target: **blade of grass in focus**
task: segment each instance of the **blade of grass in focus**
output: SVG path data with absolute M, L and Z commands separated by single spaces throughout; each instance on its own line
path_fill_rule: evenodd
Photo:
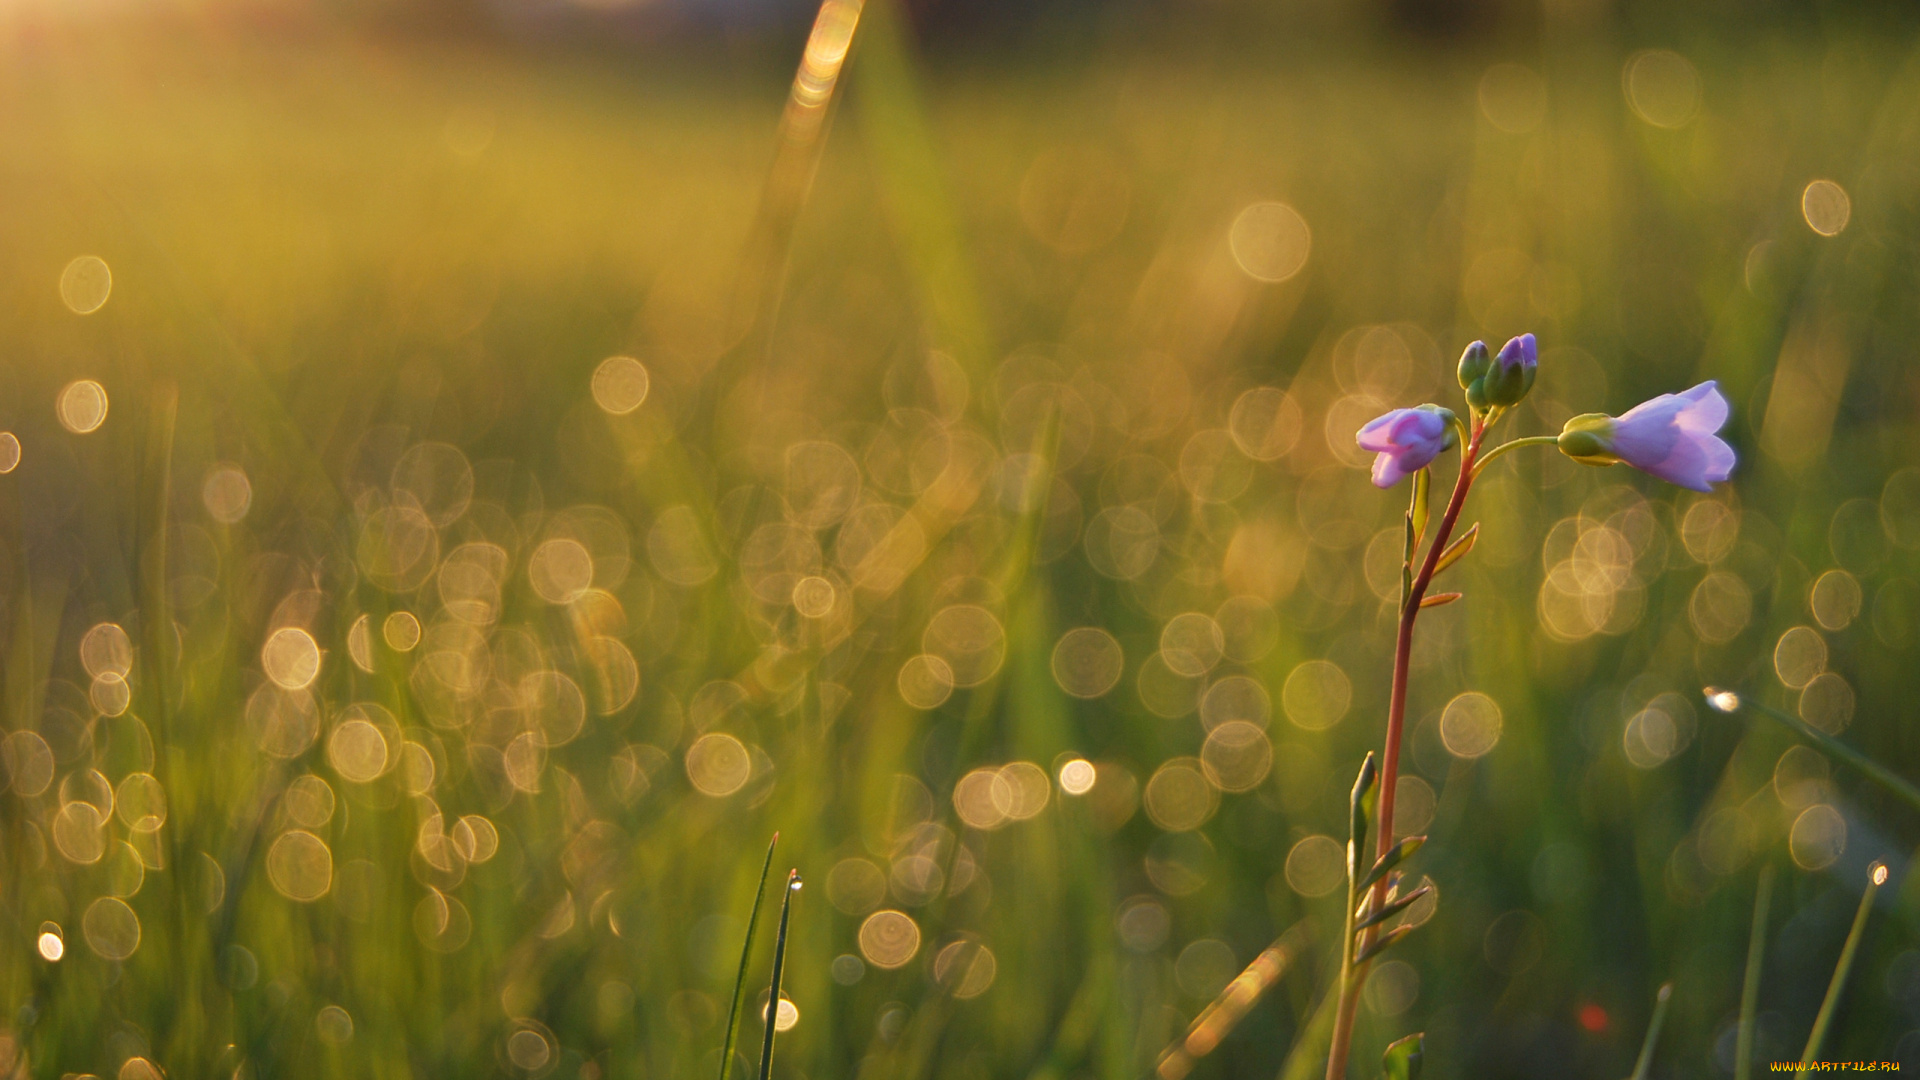
M 1754 700 L 1740 692 L 1708 687 L 1703 691 L 1709 705 L 1717 711 L 1730 714 L 1745 708 L 1759 713 L 1785 726 L 1830 756 L 1852 766 L 1900 797 L 1915 809 L 1920 809 L 1920 789 L 1864 753 L 1813 727 L 1797 717 Z
M 1868 881 L 1824 998 L 1800 1060 L 1798 1072 L 1804 1073 L 1820 1052 L 1848 977 L 1879 888 L 1888 879 L 1888 869 L 1885 864 L 1876 862 L 1868 871 Z
M 764 1028 L 763 1043 L 758 1075 L 759 1080 L 769 1080 L 781 997 L 781 989 L 792 898 L 802 885 L 798 869 L 793 869 L 790 873 L 784 893 L 776 938 L 768 1002 L 763 1017 Z
M 1647 1080 L 1661 1031 L 1664 1025 L 1674 985 L 1668 981 L 1660 987 L 1656 997 L 1656 1004 L 1631 1080 Z
M 777 831 L 770 841 L 758 881 L 746 931 L 725 1029 L 719 1080 L 726 1080 L 729 1074 L 750 957 L 757 926 L 757 918 L 762 905 L 773 856 L 779 837 Z

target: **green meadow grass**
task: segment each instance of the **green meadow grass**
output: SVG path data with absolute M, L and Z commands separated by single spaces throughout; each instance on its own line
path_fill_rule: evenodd
M 1920 778 L 1919 633 L 1920 64 L 1910 19 L 1883 13 L 1638 23 L 1550 8 L 1522 43 L 1419 43 L 1361 25 L 1103 14 L 1069 38 L 925 54 L 888 4 L 868 4 L 807 186 L 768 184 L 798 42 L 594 50 L 368 36 L 321 21 L 18 16 L 0 32 L 0 422 L 22 449 L 1 487 L 0 1049 L 30 1076 L 714 1078 L 766 838 L 807 883 L 792 899 L 776 1077 L 1135 1080 L 1260 950 L 1296 926 L 1286 973 L 1193 1075 L 1277 1076 L 1336 972 L 1347 788 L 1383 728 L 1402 495 L 1370 487 L 1351 431 L 1385 407 L 1456 399 L 1450 365 L 1468 340 L 1539 334 L 1541 375 L 1515 435 L 1717 378 L 1742 466 L 1709 498 L 1541 453 L 1492 468 L 1466 512 L 1483 536 L 1417 640 L 1402 807 L 1440 901 L 1364 999 L 1354 1061 L 1366 1076 L 1389 1041 L 1425 1030 L 1427 1077 L 1621 1077 L 1634 1068 L 1661 984 L 1674 987 L 1649 1076 L 1731 1076 L 1759 866 L 1775 865 L 1753 1060 L 1794 1060 L 1814 1023 L 1874 858 L 1893 867 L 1824 1034 L 1825 1058 L 1919 1062 L 1920 900 L 1905 871 L 1920 829 L 1913 807 L 1770 722 L 1706 709 L 1701 687 L 1729 687 L 1826 728 L 1897 775 Z M 1258 228 L 1231 242 L 1243 209 L 1287 203 L 1311 231 L 1305 265 L 1281 283 L 1256 281 Z M 758 1070 L 773 933 L 763 927 L 749 965 L 733 1075 Z M 111 295 L 91 314 L 85 282 L 61 280 L 81 255 L 111 267 Z M 105 388 L 105 422 L 88 427 L 76 379 Z M 1818 179 L 1850 197 L 1843 231 L 1830 205 L 1802 195 Z M 1264 729 L 1252 742 L 1208 737 L 1232 720 Z

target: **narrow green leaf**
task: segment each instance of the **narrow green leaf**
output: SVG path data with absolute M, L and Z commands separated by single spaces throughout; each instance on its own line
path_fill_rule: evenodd
M 1671 981 L 1661 986 L 1657 994 L 1655 1007 L 1644 1042 L 1633 1073 L 1629 1080 L 1646 1080 L 1649 1073 L 1661 1030 L 1664 1024 L 1673 988 Z
M 1801 1072 L 1818 1056 L 1849 975 L 1853 961 L 1864 932 L 1878 888 L 1888 880 L 1888 869 L 1884 863 L 1876 862 L 1869 869 L 1868 882 L 1824 999 L 1817 1015 L 1799 1064 Z
M 727 1080 L 730 1069 L 751 952 L 757 926 L 757 919 L 764 898 L 765 888 L 779 836 L 776 831 L 770 841 L 756 889 L 754 901 L 751 908 L 726 1026 L 720 1067 L 719 1080 Z
M 1369 888 L 1425 844 L 1427 838 L 1423 835 L 1404 838 L 1393 846 L 1372 868 L 1358 886 L 1361 891 Z
M 1408 553 L 1409 563 L 1425 535 L 1430 519 L 1431 468 L 1422 468 L 1416 472 L 1413 478 L 1412 504 L 1409 514 L 1411 529 L 1411 542 Z
M 1349 883 L 1357 881 L 1369 831 L 1377 782 L 1377 773 L 1374 755 L 1370 751 L 1363 762 L 1350 795 L 1350 839 L 1348 852 Z M 1355 894 L 1366 886 L 1355 884 Z
M 758 1076 L 759 1080 L 769 1080 L 778 1016 L 791 903 L 794 895 L 803 886 L 798 869 L 792 869 L 784 893 L 778 925 L 767 1009 L 763 1017 L 764 1031 L 762 1052 Z
M 1469 553 L 1477 541 L 1479 526 L 1477 521 L 1452 542 L 1443 551 L 1436 564 L 1435 577 Z
M 1718 712 L 1732 714 L 1746 708 L 1759 713 L 1787 727 L 1828 755 L 1850 765 L 1885 787 L 1915 808 L 1920 808 L 1920 788 L 1864 753 L 1832 736 L 1812 727 L 1799 718 L 1767 705 L 1750 699 L 1743 693 L 1706 686 L 1703 693 L 1709 705 Z
M 1430 886 L 1423 885 L 1407 895 L 1388 902 L 1378 912 L 1368 913 L 1360 913 L 1355 927 L 1356 931 L 1363 930 L 1379 924 L 1395 916 L 1432 891 Z
M 1418 927 L 1409 925 L 1400 925 L 1384 932 L 1375 940 L 1373 944 L 1361 952 L 1354 962 L 1356 967 L 1365 964 L 1386 951 L 1408 935 Z
M 1774 871 L 1773 863 L 1762 865 L 1759 876 L 1744 979 L 1736 1042 L 1735 1080 L 1751 1080 L 1757 1001 Z
M 1383 1067 L 1386 1080 L 1418 1080 L 1422 1071 L 1424 1055 L 1424 1033 L 1414 1033 L 1390 1044 L 1383 1057 Z

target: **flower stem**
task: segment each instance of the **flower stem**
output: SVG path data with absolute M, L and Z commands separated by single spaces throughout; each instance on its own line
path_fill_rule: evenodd
M 1490 450 L 1478 461 L 1473 470 L 1474 479 L 1498 457 L 1518 447 L 1531 446 L 1558 445 L 1558 436 L 1544 435 L 1512 439 Z
M 1375 849 L 1375 859 L 1384 858 L 1393 845 L 1393 823 L 1400 748 L 1402 740 L 1413 631 L 1427 589 L 1437 569 L 1438 560 L 1447 545 L 1473 481 L 1477 454 L 1488 424 L 1478 419 L 1463 449 L 1455 487 L 1400 610 L 1388 720 L 1380 774 Z M 1344 993 L 1339 1003 L 1326 1080 L 1345 1080 L 1357 1005 L 1366 972 L 1364 968 L 1343 973 Z M 1373 886 L 1374 906 L 1384 903 L 1387 883 L 1384 878 Z M 1359 951 L 1373 942 L 1380 927 L 1365 930 Z

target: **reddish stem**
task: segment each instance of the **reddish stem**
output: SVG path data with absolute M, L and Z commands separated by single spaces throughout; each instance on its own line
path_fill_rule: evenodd
M 1476 418 L 1468 445 L 1463 448 L 1455 487 L 1400 611 L 1387 728 L 1379 782 L 1378 812 L 1375 816 L 1376 860 L 1384 858 L 1395 842 L 1392 827 L 1414 626 L 1424 598 L 1454 528 L 1472 482 L 1472 470 L 1486 425 Z M 1349 972 L 1336 1016 L 1326 1080 L 1345 1080 L 1357 1005 L 1366 974 L 1365 969 Z M 1377 927 L 1365 931 L 1354 956 L 1372 944 L 1381 928 Z M 1387 884 L 1384 879 L 1371 888 L 1375 908 L 1384 902 Z

